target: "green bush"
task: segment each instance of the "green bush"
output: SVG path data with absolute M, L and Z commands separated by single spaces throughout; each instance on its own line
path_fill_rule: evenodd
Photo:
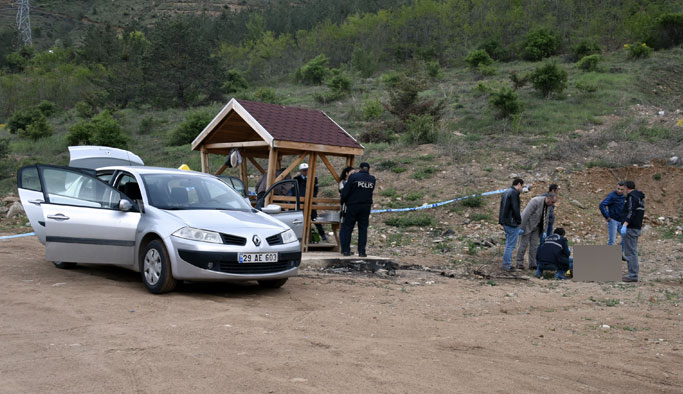
M 328 66 L 329 59 L 324 54 L 320 54 L 303 66 L 298 69 L 295 74 L 295 79 L 300 82 L 308 84 L 314 84 L 318 85 L 321 84 L 329 72 Z
M 538 29 L 530 32 L 526 35 L 521 45 L 523 59 L 530 61 L 538 61 L 542 59 L 556 54 L 559 47 L 559 41 L 554 33 L 546 29 Z
M 437 168 L 433 167 L 429 167 L 421 168 L 415 171 L 412 176 L 413 179 L 422 180 L 431 178 L 436 172 Z
M 110 112 L 105 110 L 100 113 L 89 120 L 82 120 L 70 128 L 66 137 L 69 145 L 77 145 L 81 144 L 88 145 L 97 145 L 121 148 L 127 148 L 128 139 L 123 132 L 123 130 L 119 124 L 113 117 Z
M 577 67 L 583 71 L 590 72 L 598 71 L 598 64 L 601 59 L 600 55 L 594 54 L 595 55 L 590 55 L 582 57 L 577 63 Z
M 512 115 L 520 113 L 523 110 L 515 91 L 509 88 L 502 88 L 502 89 L 491 94 L 490 103 L 497 111 L 500 118 L 506 118 Z
M 155 126 L 155 120 L 152 116 L 148 116 L 143 118 L 140 122 L 138 126 L 138 134 L 147 134 L 154 130 Z
M 40 111 L 36 108 L 30 108 L 24 110 L 16 111 L 13 113 L 8 122 L 8 128 L 10 134 L 18 134 L 22 130 L 26 130 L 28 126 L 43 116 Z
M 496 70 L 495 66 L 491 65 L 487 65 L 481 64 L 476 69 L 478 74 L 482 76 L 492 76 L 496 74 Z
M 501 61 L 507 59 L 507 55 L 506 51 L 502 46 L 499 41 L 493 39 L 489 39 L 481 44 L 477 49 L 485 50 L 490 57 L 495 60 Z
M 481 65 L 489 65 L 493 63 L 493 60 L 487 51 L 483 49 L 480 49 L 470 52 L 469 55 L 465 58 L 465 62 L 473 69 L 475 69 Z
M 583 40 L 573 47 L 572 48 L 572 61 L 577 61 L 587 56 L 591 55 L 600 54 L 601 50 L 600 46 L 596 43 L 592 41 L 587 40 Z
M 416 145 L 432 143 L 436 142 L 438 134 L 438 132 L 435 126 L 433 117 L 429 115 L 410 115 L 405 123 L 404 139 L 407 144 L 412 145 L 416 144 Z
M 466 207 L 475 208 L 476 208 L 480 207 L 484 205 L 484 200 L 483 196 L 479 195 L 475 195 L 474 197 L 470 197 L 463 200 L 462 201 L 462 205 Z
M 396 139 L 396 135 L 390 130 L 386 128 L 382 125 L 375 125 L 377 126 L 372 126 L 367 129 L 362 131 L 359 135 L 359 141 L 365 143 L 393 143 Z
M 373 75 L 377 71 L 378 67 L 378 58 L 372 51 L 368 51 L 360 47 L 356 46 L 353 51 L 351 57 L 351 63 L 352 67 L 360 73 L 362 77 L 367 78 Z
M 422 227 L 433 226 L 436 224 L 436 220 L 431 216 L 427 214 L 411 214 L 404 216 L 396 216 L 385 220 L 384 223 L 389 226 L 398 227 Z
M 513 84 L 514 90 L 520 89 L 526 85 L 530 77 L 531 76 L 527 74 L 520 76 L 514 71 L 509 74 L 510 79 Z
M 37 106 L 37 108 L 45 117 L 49 117 L 53 115 L 56 111 L 56 106 L 54 102 L 46 100 L 42 100 Z
M 313 94 L 314 99 L 318 102 L 324 104 L 339 100 L 345 96 L 345 93 L 340 91 L 332 90 L 331 91 L 316 93 Z
M 80 101 L 75 104 L 76 113 L 78 116 L 84 119 L 88 119 L 94 116 L 95 112 L 95 108 L 94 107 L 91 103 L 84 101 Z
M 583 94 L 588 96 L 592 96 L 598 89 L 598 88 L 597 84 L 588 82 L 577 81 L 575 84 L 576 89 Z
M 191 112 L 181 124 L 170 134 L 169 145 L 183 145 L 191 143 L 211 121 L 214 116 L 210 113 L 206 111 L 198 111 L 194 112 Z
M 402 74 L 398 72 L 394 71 L 389 71 L 387 72 L 382 74 L 380 77 L 381 82 L 385 85 L 391 88 L 394 87 L 401 82 L 402 78 Z
M 645 42 L 651 47 L 655 49 L 666 49 L 674 47 L 683 43 L 683 13 L 667 13 L 658 17 Z
M 228 94 L 245 90 L 249 88 L 248 82 L 242 73 L 236 70 L 230 69 L 226 74 L 225 82 L 222 84 L 221 88 L 224 93 Z
M 557 66 L 556 62 L 551 62 L 543 65 L 543 66 L 536 68 L 534 72 L 531 74 L 530 79 L 535 89 L 540 92 L 543 97 L 547 97 L 552 93 L 561 93 L 567 86 L 568 72 Z
M 350 77 L 338 69 L 331 70 L 331 75 L 326 81 L 327 86 L 333 91 L 343 93 L 347 93 L 351 91 L 352 85 L 352 81 Z
M 367 98 L 364 103 L 363 110 L 363 115 L 365 120 L 376 120 L 381 118 L 384 112 L 384 109 L 380 101 L 376 96 L 372 98 Z
M 440 64 L 438 60 L 434 60 L 432 61 L 427 61 L 425 64 L 425 68 L 427 72 L 427 74 L 430 78 L 435 79 L 439 78 L 441 75 L 441 68 Z
M 629 58 L 634 59 L 646 58 L 650 56 L 653 50 L 652 48 L 645 43 L 635 43 L 633 44 L 625 44 L 624 47 L 627 51 Z
M 9 139 L 7 138 L 0 138 L 0 160 L 5 159 L 8 155 L 10 151 L 9 146 Z
M 25 130 L 20 130 L 18 133 L 20 136 L 28 138 L 34 141 L 52 135 L 53 131 L 53 127 L 48 123 L 47 118 L 41 115 L 40 117 L 28 125 Z

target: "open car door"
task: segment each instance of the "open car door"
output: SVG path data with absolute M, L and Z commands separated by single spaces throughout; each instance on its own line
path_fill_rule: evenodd
M 288 179 L 277 182 L 273 185 L 261 196 L 257 199 L 255 208 L 281 221 L 290 227 L 295 233 L 298 239 L 301 240 L 303 235 L 304 221 L 304 217 L 299 195 L 298 182 L 293 179 Z M 264 207 L 265 202 L 269 200 L 269 196 L 271 203 Z
M 122 193 L 85 171 L 73 168 L 44 165 L 34 165 L 21 168 L 18 177 L 23 207 L 32 207 L 36 204 L 29 199 L 39 197 L 30 192 L 37 192 L 33 177 L 38 175 L 42 201 L 39 205 L 41 212 L 34 211 L 30 220 L 34 230 L 39 229 L 44 233 L 46 249 L 46 259 L 51 261 L 134 265 L 135 238 L 140 216 L 136 204 Z

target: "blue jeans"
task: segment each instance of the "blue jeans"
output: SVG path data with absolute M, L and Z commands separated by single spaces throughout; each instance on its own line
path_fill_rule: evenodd
M 505 251 L 503 257 L 502 263 L 502 267 L 507 270 L 511 268 L 512 256 L 514 250 L 516 246 L 519 233 L 519 227 L 503 225 L 506 237 Z
M 607 223 L 608 231 L 608 245 L 614 245 L 616 241 L 616 237 L 619 232 L 619 230 L 621 223 L 613 219 L 609 219 L 609 222 Z M 623 244 L 623 238 L 622 240 L 622 246 Z

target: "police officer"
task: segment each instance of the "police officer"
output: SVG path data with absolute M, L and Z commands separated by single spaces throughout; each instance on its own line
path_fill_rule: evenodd
M 376 181 L 375 177 L 369 174 L 370 165 L 366 162 L 362 162 L 358 172 L 350 176 L 341 193 L 341 203 L 346 206 L 341 229 L 341 251 L 344 256 L 351 256 L 350 248 L 351 236 L 356 222 L 358 222 L 358 253 L 360 257 L 366 257 L 367 230 L 369 223 L 369 217 L 372 204 L 372 195 L 375 187 Z

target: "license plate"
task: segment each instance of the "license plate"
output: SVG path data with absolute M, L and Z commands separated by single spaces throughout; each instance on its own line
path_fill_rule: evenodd
M 278 253 L 238 253 L 239 263 L 263 263 L 278 262 Z

